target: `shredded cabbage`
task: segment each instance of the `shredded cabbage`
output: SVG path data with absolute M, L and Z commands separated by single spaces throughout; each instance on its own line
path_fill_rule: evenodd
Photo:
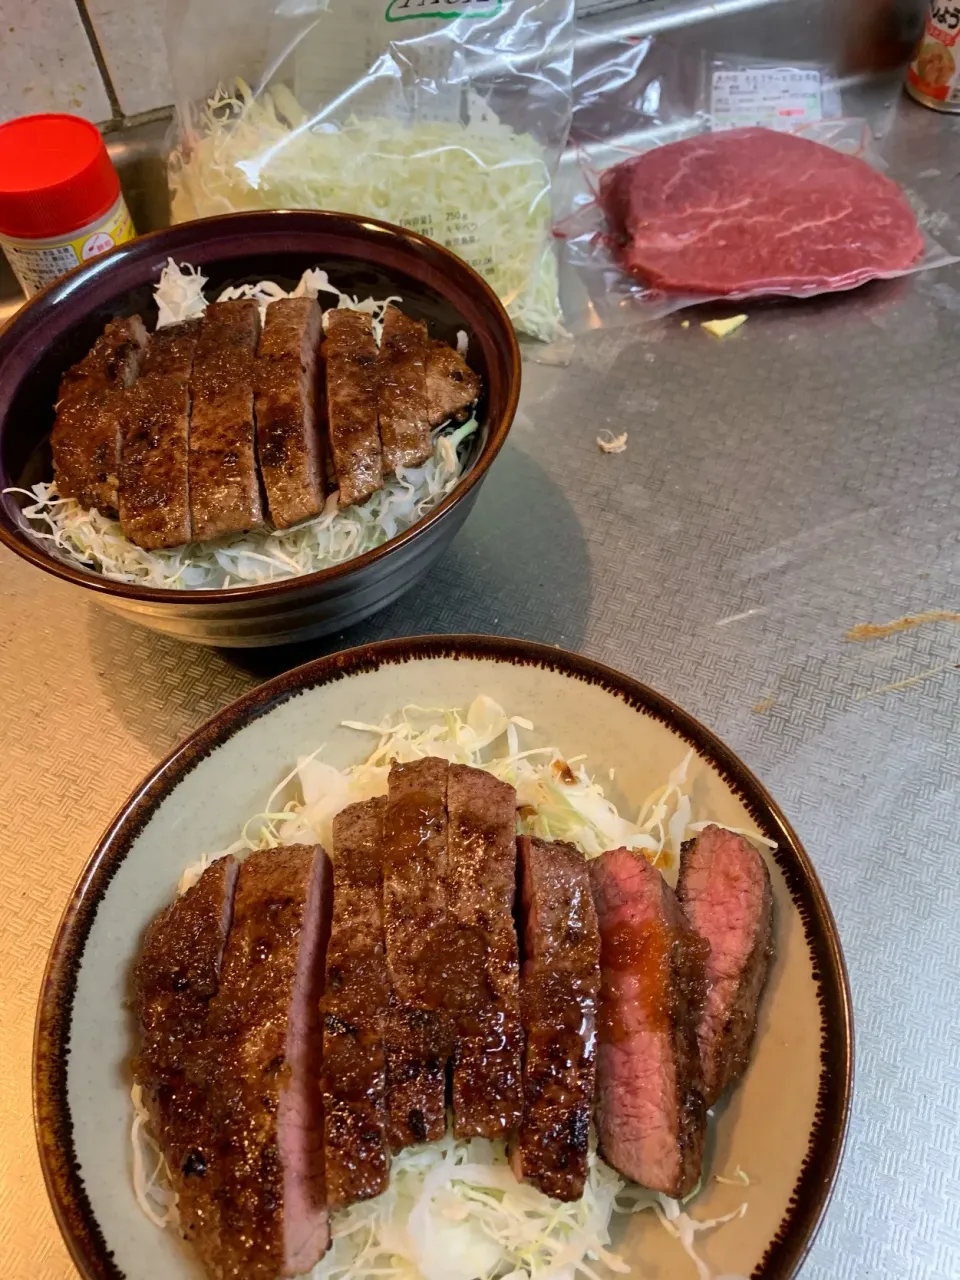
M 197 112 L 171 156 L 169 176 L 175 222 L 246 209 L 297 208 L 337 210 L 384 219 L 434 238 L 454 250 L 484 276 L 502 300 L 518 329 L 550 341 L 561 335 L 557 262 L 551 236 L 550 176 L 540 147 L 530 135 L 515 133 L 479 101 L 471 103 L 471 122 L 408 123 L 385 117 L 314 125 L 286 87 L 280 83 L 256 95 L 239 79 L 229 91 L 220 90 Z
M 463 444 L 479 427 L 473 417 L 461 426 L 437 428 L 432 456 L 419 468 L 401 468 L 384 480 L 384 486 L 362 505 L 339 508 L 337 492 L 330 495 L 322 514 L 293 528 L 273 531 L 262 529 L 174 548 L 148 552 L 125 537 L 119 522 L 59 494 L 55 483 L 35 483 L 30 490 L 7 489 L 32 499 L 21 511 L 26 533 L 45 543 L 61 560 L 119 582 L 170 589 L 213 589 L 261 584 L 330 568 L 370 551 L 412 526 L 453 491 L 463 472 Z M 307 270 L 291 294 L 269 281 L 224 289 L 219 299 L 252 298 L 264 309 L 270 301 L 287 296 L 336 295 L 338 306 L 368 311 L 379 342 L 385 307 L 400 298 L 358 300 L 336 288 L 322 269 Z M 202 292 L 207 279 L 194 267 L 168 260 L 155 291 L 160 327 L 202 315 L 207 303 Z
M 360 1202 L 332 1215 L 333 1247 L 310 1274 L 310 1280 L 360 1280 L 373 1275 L 400 1280 L 597 1280 L 594 1261 L 619 1274 L 630 1270 L 610 1245 L 612 1215 L 651 1210 L 693 1261 L 701 1280 L 711 1280 L 711 1273 L 693 1248 L 696 1235 L 743 1215 L 746 1205 L 722 1218 L 700 1223 L 678 1202 L 624 1182 L 592 1149 L 585 1197 L 570 1204 L 559 1203 L 514 1177 L 502 1143 L 454 1139 L 450 1130 L 443 1140 L 406 1150 L 393 1159 L 389 1189 L 376 1199 Z M 687 778 L 692 752 L 644 802 L 634 821 L 621 816 L 585 767 L 553 746 L 521 745 L 520 734 L 532 734 L 534 726 L 522 717 L 509 715 L 495 700 L 481 694 L 465 709 L 410 705 L 377 725 L 347 720 L 343 726 L 377 738 L 376 746 L 361 763 L 339 770 L 320 759 L 324 746 L 297 761 L 229 849 L 204 855 L 182 873 L 177 892 L 185 892 L 215 858 L 300 841 L 330 843 L 333 817 L 349 804 L 386 793 L 390 763 L 433 755 L 488 770 L 517 787 L 521 828 L 530 833 L 574 841 L 589 858 L 621 843 L 640 850 L 656 865 L 674 867 L 682 840 L 707 822 L 694 820 Z M 136 1188 L 141 1207 L 156 1199 L 156 1177 Z M 134 1142 L 146 1136 L 135 1126 Z M 768 845 L 753 831 L 748 837 Z M 729 1275 L 715 1280 L 744 1280 Z

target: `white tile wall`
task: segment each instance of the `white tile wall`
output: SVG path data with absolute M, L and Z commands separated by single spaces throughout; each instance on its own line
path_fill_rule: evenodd
M 87 9 L 115 90 L 124 114 L 132 115 L 171 104 L 173 99 L 163 34 L 163 15 L 165 7 L 161 0 L 87 0 Z
M 111 118 L 111 108 L 96 63 L 73 0 L 0 0 L 0 120 L 45 111 L 66 111 L 98 122 Z

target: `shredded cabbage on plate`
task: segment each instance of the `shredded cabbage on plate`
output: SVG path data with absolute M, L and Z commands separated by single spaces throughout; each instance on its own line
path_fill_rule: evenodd
M 174 222 L 249 209 L 299 208 L 340 211 L 376 217 L 422 233 L 450 248 L 482 274 L 501 299 L 518 329 L 550 342 L 561 334 L 557 261 L 551 235 L 551 182 L 542 151 L 532 136 L 515 132 L 478 100 L 472 104 L 470 122 L 407 123 L 386 117 L 317 124 L 310 120 L 289 89 L 280 83 L 256 94 L 240 79 L 228 91 L 220 90 L 194 116 L 170 159 L 169 177 Z
M 747 1204 L 720 1218 L 699 1222 L 678 1202 L 627 1183 L 598 1156 L 593 1139 L 585 1196 L 575 1203 L 560 1203 L 514 1177 L 502 1142 L 455 1139 L 449 1129 L 445 1139 L 406 1150 L 393 1158 L 389 1190 L 331 1215 L 332 1248 L 310 1273 L 310 1280 L 360 1280 L 372 1276 L 398 1280 L 597 1280 L 596 1263 L 623 1275 L 631 1269 L 610 1245 L 613 1216 L 651 1210 L 691 1260 L 700 1280 L 744 1280 L 736 1276 L 714 1277 L 695 1249 L 695 1236 L 744 1214 Z M 323 748 L 300 760 L 274 790 L 263 812 L 251 818 L 231 848 L 203 856 L 184 871 L 176 891 L 185 892 L 215 858 L 289 843 L 318 842 L 330 848 L 333 818 L 347 805 L 386 793 L 390 764 L 434 756 L 488 770 L 516 787 L 522 832 L 575 842 L 589 859 L 618 844 L 641 850 L 654 864 L 674 873 L 682 841 L 709 821 L 694 816 L 687 784 L 692 752 L 644 802 L 634 820 L 621 816 L 582 761 L 551 746 L 525 745 L 520 735 L 532 735 L 534 725 L 480 694 L 466 709 L 409 706 L 378 724 L 346 721 L 343 726 L 374 737 L 377 743 L 362 762 L 340 771 L 321 759 Z M 158 1227 L 176 1224 L 175 1198 L 137 1086 L 133 1089 L 134 1188 L 142 1209 Z M 754 842 L 771 844 L 755 832 L 744 831 Z
M 30 490 L 13 490 L 31 499 L 21 510 L 25 530 L 63 561 L 123 583 L 171 589 L 218 589 L 262 584 L 330 568 L 370 551 L 414 525 L 451 493 L 463 474 L 467 440 L 479 429 L 475 417 L 462 425 L 437 428 L 432 456 L 420 467 L 402 468 L 384 480 L 384 486 L 362 505 L 339 508 L 337 492 L 330 495 L 321 514 L 292 528 L 273 531 L 262 529 L 169 549 L 147 551 L 126 538 L 118 521 L 81 507 L 77 500 L 60 496 L 55 483 L 35 483 Z M 379 343 L 385 307 L 400 298 L 358 300 L 336 288 L 323 270 L 308 270 L 290 294 L 271 281 L 223 289 L 218 299 L 254 298 L 263 312 L 270 301 L 287 296 L 336 295 L 338 306 L 368 311 Z M 170 260 L 163 270 L 154 294 L 158 307 L 158 328 L 202 315 L 207 303 L 202 291 L 207 279 L 194 268 Z M 466 334 L 457 340 L 462 354 Z

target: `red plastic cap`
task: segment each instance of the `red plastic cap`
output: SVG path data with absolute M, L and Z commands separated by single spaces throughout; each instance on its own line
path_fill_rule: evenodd
M 49 113 L 19 118 L 0 125 L 0 233 L 19 238 L 50 238 L 69 234 L 97 220 L 111 208 L 120 193 L 119 181 L 98 128 L 87 121 L 70 115 Z

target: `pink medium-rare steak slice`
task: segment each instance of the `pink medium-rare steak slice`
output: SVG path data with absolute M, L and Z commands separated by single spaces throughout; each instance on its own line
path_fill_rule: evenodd
M 222 958 L 231 920 L 238 864 L 229 856 L 212 863 L 193 886 L 160 913 L 148 927 L 133 973 L 133 1000 L 140 1031 L 139 1053 L 133 1064 L 134 1079 L 139 1083 L 178 1198 L 179 1229 L 187 1241 L 218 1239 L 219 1221 L 217 1202 L 219 1137 L 209 1107 L 209 1073 L 206 1049 L 211 1002 L 218 992 Z
M 516 791 L 484 770 L 451 764 L 447 792 L 448 827 L 447 866 L 452 943 L 449 964 L 451 1005 L 456 1021 L 456 1042 L 452 1066 L 454 1129 L 456 1137 L 506 1137 L 519 1126 L 522 1114 L 522 1058 L 523 1034 L 520 1017 L 518 944 L 512 915 L 516 885 Z
M 439 340 L 429 340 L 427 345 L 426 378 L 427 414 L 431 426 L 438 426 L 449 420 L 464 420 L 470 407 L 479 397 L 482 381 L 454 348 Z
M 392 764 L 384 823 L 383 858 L 384 893 L 383 904 L 390 1001 L 386 1024 L 388 1140 L 394 1153 L 407 1146 L 441 1138 L 445 1130 L 445 1074 L 454 1039 L 453 1023 L 448 1011 L 447 968 L 450 928 L 447 906 L 447 762 L 432 756 L 414 762 Z
M 398 466 L 411 467 L 420 465 L 430 457 L 433 449 L 427 395 L 427 329 L 425 324 L 411 319 L 396 307 L 388 306 L 385 313 L 377 370 L 379 385 L 379 424 L 383 450 L 383 473 L 395 471 Z
M 682 849 L 677 895 L 689 923 L 710 947 L 706 965 L 707 995 L 698 1030 L 706 1104 L 711 1106 L 729 1084 L 739 1079 L 747 1066 L 756 1029 L 759 1000 L 773 956 L 773 898 L 769 872 L 761 854 L 741 836 L 711 825 Z
M 116 517 L 126 393 L 136 381 L 149 337 L 139 316 L 109 322 L 88 355 L 64 374 L 60 384 L 56 419 L 51 435 L 54 472 L 60 496 L 74 498 L 86 509 L 95 509 L 109 517 Z
M 605 853 L 588 865 L 600 925 L 602 978 L 595 1118 L 602 1157 L 623 1175 L 648 1188 L 678 1199 L 690 1193 L 699 1181 L 707 1121 L 696 1029 L 703 1005 L 705 946 L 686 922 L 675 895 L 660 873 L 640 855 L 623 848 Z
M 328 1248 L 329 1236 L 324 1178 L 322 1095 L 320 1085 L 322 1046 L 321 1004 L 332 895 L 330 864 L 320 847 L 285 846 L 253 852 L 241 865 L 234 903 L 234 913 L 221 970 L 220 986 L 211 1011 L 211 1107 L 221 1143 L 218 1171 L 219 1238 L 202 1242 L 201 1255 L 213 1274 L 226 1280 L 269 1280 L 308 1272 Z
M 254 378 L 256 351 L 261 328 L 257 303 L 246 299 L 209 304 L 203 316 L 191 379 L 191 409 L 189 455 L 189 481 L 192 536 L 201 541 L 258 527 L 263 521 L 255 445 L 254 408 Z
M 342 506 L 363 502 L 383 486 L 383 460 L 378 424 L 378 351 L 369 314 L 345 308 L 329 310 L 326 318 L 327 330 L 322 349 L 326 376 L 326 406 L 331 455 Z
M 596 1070 L 596 1015 L 599 986 L 600 939 L 586 861 L 575 847 L 521 836 L 518 842 L 522 902 L 524 959 L 521 975 L 521 1010 L 526 1039 L 523 1069 L 524 1109 L 519 1135 L 513 1145 L 512 1160 L 515 1173 L 557 1199 L 571 1201 L 582 1197 L 587 1174 L 590 1121 Z
M 119 518 L 124 534 L 137 545 L 149 550 L 182 545 L 190 541 L 189 456 L 190 381 L 200 329 L 200 320 L 190 320 L 155 331 L 143 360 L 140 377 L 125 403 L 119 491 Z
M 655 288 L 681 294 L 811 293 L 846 288 L 909 268 L 923 255 L 924 241 L 907 198 L 896 184 L 862 160 L 798 136 L 761 128 L 743 128 L 703 134 L 652 150 L 607 171 L 601 180 L 600 201 L 616 234 L 627 239 L 621 255 L 624 266 Z
M 318 369 L 322 311 L 314 298 L 284 298 L 269 304 L 258 348 L 255 403 L 258 457 L 271 520 L 278 528 L 286 528 L 320 513 L 325 501 L 325 450 L 318 423 Z
M 333 825 L 333 917 L 326 963 L 326 985 L 323 1004 L 324 1022 L 323 1096 L 327 1198 L 332 1210 L 383 1193 L 389 1182 L 390 1154 L 386 1136 L 386 1064 L 384 1034 L 388 991 L 383 927 L 382 834 L 385 798 L 379 798 L 349 806 L 335 817 Z

